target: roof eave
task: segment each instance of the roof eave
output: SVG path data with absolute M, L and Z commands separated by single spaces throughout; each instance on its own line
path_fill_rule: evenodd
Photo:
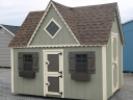
M 12 35 L 14 38 L 15 34 L 9 30 L 1 24 L 0 23 L 0 27 L 1 27 L 5 30 L 11 35 Z

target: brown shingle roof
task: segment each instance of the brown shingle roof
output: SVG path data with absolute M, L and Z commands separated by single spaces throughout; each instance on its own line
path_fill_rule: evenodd
M 105 4 L 92 6 L 80 7 L 73 8 L 69 8 L 54 2 L 54 3 L 61 14 L 73 32 L 81 44 L 88 45 L 106 44 L 108 41 L 110 32 L 112 25 L 113 19 L 114 21 L 114 16 L 116 9 L 117 6 L 116 3 Z
M 74 34 L 82 46 L 83 45 L 96 45 L 98 44 L 103 45 L 107 43 L 109 38 L 110 30 L 111 32 L 112 23 L 114 19 L 114 15 L 116 10 L 117 4 L 115 3 L 105 4 L 92 6 L 78 7 L 73 8 L 67 7 L 57 3 L 53 2 L 53 3 L 60 13 L 68 25 L 71 29 Z M 18 32 L 15 37 L 11 42 L 9 46 L 12 47 L 26 46 L 37 25 L 42 17 L 44 11 L 40 11 L 42 12 L 31 12 L 28 16 L 24 22 L 22 26 Z
M 26 46 L 29 40 L 35 29 L 40 21 L 40 20 L 42 17 L 44 13 L 44 11 L 39 11 L 35 12 L 30 12 L 22 25 L 19 30 L 16 34 L 12 41 L 10 42 L 9 46 L 12 47 L 22 47 Z

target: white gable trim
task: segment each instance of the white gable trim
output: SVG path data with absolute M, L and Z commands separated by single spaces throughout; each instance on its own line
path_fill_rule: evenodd
M 106 45 L 83 45 L 73 44 L 69 45 L 63 44 L 65 45 L 31 45 L 27 48 L 59 48 L 72 47 L 101 47 Z
M 77 47 L 82 47 L 80 48 L 85 47 L 102 47 L 107 45 L 99 45 L 101 44 L 97 45 L 82 45 L 74 44 L 72 45 L 31 45 L 27 47 L 28 46 L 24 47 L 11 47 L 15 49 L 16 48 L 63 48 L 72 47 L 76 48 Z
M 50 21 L 49 19 L 49 21 L 45 27 L 44 26 L 44 30 L 52 39 L 58 34 L 62 27 L 58 24 L 54 18 L 52 17 Z M 52 36 L 46 29 L 48 26 L 52 21 L 56 24 L 59 28 L 56 33 Z
M 33 39 L 37 31 L 42 23 L 44 18 L 47 14 L 51 6 L 51 1 L 50 1 L 42 17 L 40 21 L 34 31 L 27 45 L 29 48 L 29 46 Z
M 0 27 L 1 27 L 5 30 L 11 35 L 14 37 L 16 35 L 13 33 L 5 27 L 2 25 L 0 25 Z
M 66 26 L 76 41 L 80 46 L 80 43 L 77 39 L 73 32 L 72 31 L 63 18 L 55 6 L 52 2 L 53 1 L 50 1 L 47 7 L 45 12 L 44 13 L 44 14 L 41 19 L 35 30 L 32 35 L 27 45 L 28 48 L 31 43 L 33 39 L 34 38 L 37 31 L 41 25 L 43 21 L 43 20 L 47 14 L 51 6 L 53 6 L 53 7 L 59 16 Z

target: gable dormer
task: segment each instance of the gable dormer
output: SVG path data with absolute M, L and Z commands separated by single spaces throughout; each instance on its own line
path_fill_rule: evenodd
M 38 29 L 35 34 L 36 34 L 33 38 L 30 44 L 28 45 L 30 46 L 47 45 L 77 45 L 78 43 L 74 37 L 72 32 L 70 30 L 66 25 L 62 19 L 60 15 L 56 9 L 51 2 L 49 9 L 48 7 L 48 9 L 47 13 L 44 18 L 42 22 L 41 23 L 40 27 Z

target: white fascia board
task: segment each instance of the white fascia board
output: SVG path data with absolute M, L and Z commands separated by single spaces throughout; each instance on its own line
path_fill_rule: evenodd
M 51 1 L 50 1 L 41 19 L 34 31 L 27 45 L 27 48 L 29 46 L 35 36 L 35 35 L 37 31 L 41 25 L 43 21 L 49 10 L 52 4 L 51 5 Z

